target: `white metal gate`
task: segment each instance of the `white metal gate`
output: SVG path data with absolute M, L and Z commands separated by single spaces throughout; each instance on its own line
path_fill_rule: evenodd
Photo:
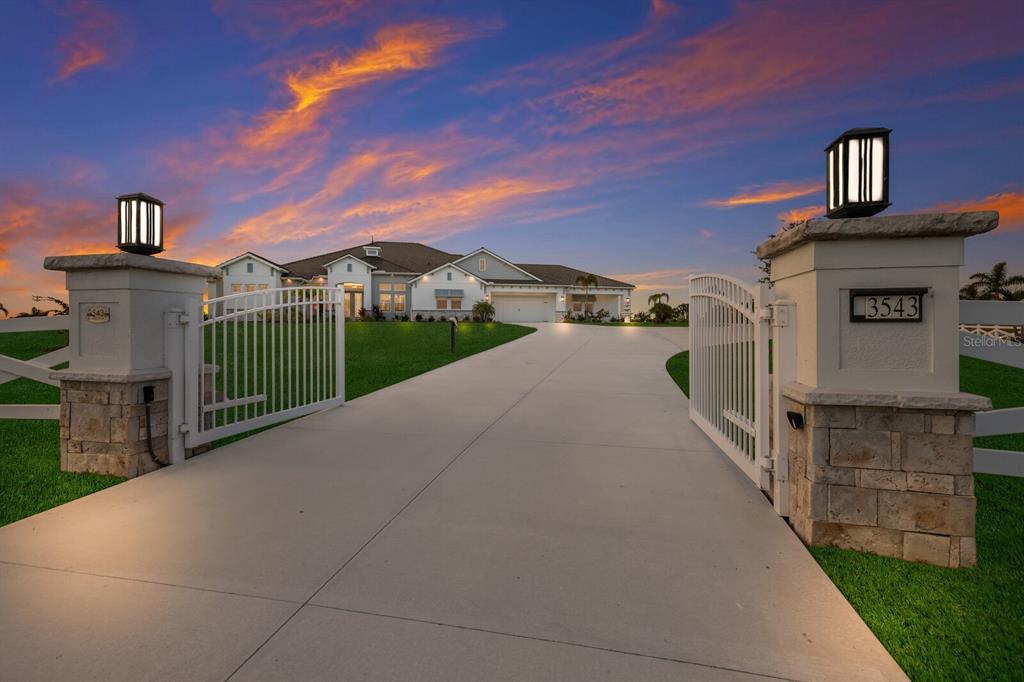
M 769 448 L 769 360 L 770 313 L 767 309 L 770 293 L 766 286 L 752 286 L 725 275 L 701 274 L 689 277 L 690 311 L 690 418 L 756 483 L 766 491 L 770 486 L 771 458 Z
M 185 352 L 186 389 L 185 404 L 187 419 L 185 446 L 191 447 L 344 403 L 344 326 L 343 291 L 339 288 L 315 287 L 290 287 L 238 293 L 208 300 L 190 317 Z

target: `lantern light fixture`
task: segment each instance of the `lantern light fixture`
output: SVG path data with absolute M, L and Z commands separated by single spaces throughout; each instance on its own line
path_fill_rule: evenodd
M 889 138 L 891 129 L 876 127 L 851 129 L 843 133 L 826 148 L 826 217 L 833 218 L 867 217 L 877 214 L 889 206 Z
M 158 199 L 143 193 L 135 193 L 117 197 L 118 207 L 118 217 L 117 246 L 121 251 L 145 255 L 152 255 L 163 251 L 164 223 L 164 203 Z

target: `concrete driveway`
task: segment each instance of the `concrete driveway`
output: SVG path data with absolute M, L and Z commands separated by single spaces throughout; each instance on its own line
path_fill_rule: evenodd
M 665 373 L 664 361 L 686 344 L 686 331 L 552 324 L 528 337 L 353 401 L 0 529 L 0 672 L 9 680 L 612 679 L 902 679 L 901 671 L 753 485 L 687 419 L 687 400 Z

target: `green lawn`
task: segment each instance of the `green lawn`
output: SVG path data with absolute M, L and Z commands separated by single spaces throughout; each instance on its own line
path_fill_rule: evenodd
M 456 354 L 450 352 L 448 323 L 346 323 L 346 397 L 352 399 L 468 356 L 532 333 L 533 328 L 495 323 L 483 324 L 459 323 Z M 58 423 L 51 420 L 0 420 L 0 526 L 118 483 L 122 478 L 60 472 L 59 467 Z M 66 335 L 59 332 L 18 332 L 0 334 L 0 353 L 21 359 L 29 359 L 66 345 Z M 60 395 L 55 387 L 23 379 L 0 384 L 0 403 L 57 403 Z M 228 394 L 232 394 L 234 377 L 232 337 L 228 359 L 232 366 L 219 381 L 228 383 Z M 257 386 L 262 380 L 262 367 L 254 367 L 248 376 Z M 249 327 L 244 336 L 252 351 L 256 346 Z M 249 433 L 220 440 L 218 444 L 245 437 Z M 208 347 L 208 359 L 212 359 L 212 347 Z
M 1024 478 L 976 474 L 978 567 L 965 569 L 947 569 L 835 548 L 813 547 L 809 551 L 909 676 L 915 680 L 1024 680 L 1024 565 Z M 961 356 L 961 390 L 991 397 L 996 409 L 1024 405 L 1024 371 Z M 689 390 L 688 352 L 673 355 L 665 365 L 669 374 L 688 396 Z M 975 439 L 976 446 L 1024 450 L 1024 434 Z

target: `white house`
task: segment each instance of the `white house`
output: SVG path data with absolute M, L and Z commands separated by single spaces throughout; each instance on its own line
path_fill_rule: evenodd
M 576 313 L 606 311 L 612 319 L 629 318 L 634 285 L 596 275 L 597 285 L 588 287 L 577 286 L 576 279 L 589 273 L 562 265 L 513 263 L 483 247 L 464 255 L 448 253 L 419 243 L 407 242 L 375 242 L 279 265 L 249 251 L 220 265 L 225 277 L 218 294 L 297 285 L 344 287 L 346 315 L 354 318 L 378 309 L 386 317 L 470 316 L 473 303 L 481 300 L 493 302 L 499 321 L 547 322 L 561 320 L 569 309 Z

